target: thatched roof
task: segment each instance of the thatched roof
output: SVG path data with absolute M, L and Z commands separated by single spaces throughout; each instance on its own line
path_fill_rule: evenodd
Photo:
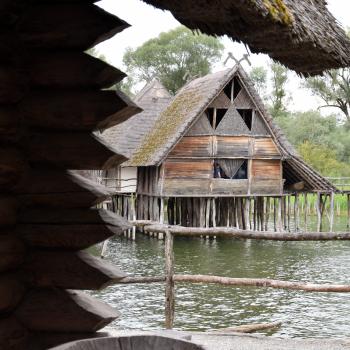
M 350 42 L 342 28 L 338 25 L 336 20 L 328 10 L 326 0 L 217 0 L 213 1 L 203 0 L 142 0 L 162 9 L 170 10 L 179 21 L 191 29 L 198 29 L 205 33 L 213 35 L 227 35 L 236 41 L 246 43 L 254 53 L 264 53 L 300 74 L 307 75 L 315 75 L 329 69 L 350 66 Z
M 154 80 L 149 83 L 138 93 L 134 99 L 134 102 L 144 110 L 130 118 L 126 121 L 103 132 L 100 136 L 109 144 L 118 149 L 118 153 L 130 158 L 145 137 L 154 127 L 155 122 L 160 114 L 171 101 L 172 97 L 165 87 L 157 80 Z
M 268 127 L 274 140 L 282 155 L 287 165 L 288 177 L 297 181 L 304 181 L 307 189 L 311 190 L 328 191 L 336 190 L 333 185 L 304 162 L 299 156 L 292 145 L 288 141 L 282 131 L 274 122 L 254 88 L 251 80 L 240 65 L 236 65 L 233 69 L 227 69 L 223 71 L 211 74 L 194 80 L 183 87 L 168 106 L 159 115 L 157 119 L 153 124 L 153 128 L 146 133 L 145 136 L 133 153 L 128 163 L 130 166 L 146 166 L 159 165 L 202 114 L 228 83 L 232 80 L 234 76 L 238 76 L 256 108 L 260 113 Z

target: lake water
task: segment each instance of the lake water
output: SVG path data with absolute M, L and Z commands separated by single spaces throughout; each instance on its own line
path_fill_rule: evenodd
M 350 294 L 342 293 L 311 293 L 250 287 L 242 288 L 215 285 L 185 284 L 176 283 L 176 296 L 175 329 L 203 331 L 243 324 L 282 321 L 283 325 L 280 329 L 266 334 L 283 337 L 347 337 L 350 333 Z M 176 238 L 174 243 L 175 263 L 175 272 L 179 274 L 203 274 L 233 277 L 269 278 L 285 280 L 325 283 L 350 284 L 350 242 L 282 242 L 222 239 L 212 240 Z M 162 328 L 164 323 L 164 284 L 116 285 L 94 294 L 119 310 L 122 316 L 110 326 L 120 329 L 145 329 L 149 330 Z M 107 259 L 132 276 L 154 276 L 163 274 L 164 264 L 164 242 L 138 234 L 136 242 L 132 242 L 120 237 L 115 238 L 109 242 Z

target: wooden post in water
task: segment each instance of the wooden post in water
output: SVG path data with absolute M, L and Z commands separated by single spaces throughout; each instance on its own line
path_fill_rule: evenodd
M 164 224 L 164 199 L 162 196 L 160 199 L 160 207 L 159 220 L 160 224 Z M 158 239 L 163 240 L 164 238 L 164 233 L 159 233 L 158 235 Z
M 308 213 L 308 196 L 306 192 L 304 194 L 304 214 L 303 212 L 304 216 L 304 231 L 307 232 L 308 227 L 307 223 Z
M 277 226 L 278 232 L 279 232 L 283 231 L 282 224 L 282 208 L 281 203 L 282 199 L 283 198 L 279 197 L 277 199 Z
M 288 195 L 287 200 L 287 226 L 289 233 L 290 231 L 290 227 L 291 211 L 291 195 Z
M 134 194 L 132 192 L 131 194 L 131 206 L 132 216 L 132 220 L 135 221 L 137 220 L 136 209 L 136 198 Z M 132 228 L 132 240 L 135 241 L 136 237 L 136 228 L 135 224 Z
M 212 200 L 212 226 L 215 227 L 216 227 L 216 200 L 214 197 Z
M 330 195 L 330 232 L 333 232 L 334 220 L 334 192 L 332 191 Z
M 350 230 L 350 193 L 348 193 L 347 196 L 347 229 Z
M 175 309 L 175 302 L 174 279 L 174 259 L 173 244 L 174 238 L 172 234 L 168 231 L 165 232 L 165 275 L 166 279 L 165 294 L 165 329 L 171 329 L 173 328 Z
M 320 232 L 321 230 L 321 219 L 322 221 L 321 212 L 321 194 L 319 191 L 317 194 L 316 208 L 317 212 L 317 232 Z

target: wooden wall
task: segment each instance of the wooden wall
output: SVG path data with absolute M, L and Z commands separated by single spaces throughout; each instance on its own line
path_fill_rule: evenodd
M 97 290 L 124 276 L 118 269 L 86 253 L 85 249 L 127 228 L 128 224 L 119 216 L 104 210 L 90 209 L 95 203 L 111 194 L 106 188 L 80 176 L 67 173 L 67 169 L 100 169 L 118 165 L 126 159 L 101 143 L 91 134 L 93 130 L 109 127 L 125 120 L 140 109 L 115 92 L 105 90 L 125 77 L 122 72 L 84 53 L 84 51 L 126 28 L 126 23 L 95 6 L 92 1 L 51 1 L 47 0 L 33 1 L 12 0 L 0 2 L 1 35 L 0 50 L 0 279 L 0 349 L 23 350 L 47 349 L 55 345 L 76 339 L 98 336 L 95 332 L 116 318 L 118 314 L 115 310 L 80 291 L 87 289 Z

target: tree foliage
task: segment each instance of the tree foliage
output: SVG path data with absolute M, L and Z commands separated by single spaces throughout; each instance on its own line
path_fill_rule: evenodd
M 127 72 L 132 78 L 134 83 L 141 82 L 149 82 L 155 77 L 159 79 L 168 90 L 174 93 L 185 84 L 188 78 L 207 75 L 211 70 L 211 66 L 221 58 L 224 47 L 222 43 L 216 38 L 201 34 L 195 34 L 184 26 L 180 26 L 173 30 L 162 33 L 156 38 L 149 40 L 136 49 L 128 48 L 125 53 L 123 59 Z
M 266 68 L 262 66 L 256 66 L 251 69 L 250 74 L 250 78 L 252 81 L 257 91 L 262 98 L 265 98 L 266 93 L 267 89 L 267 78 L 268 72 Z

